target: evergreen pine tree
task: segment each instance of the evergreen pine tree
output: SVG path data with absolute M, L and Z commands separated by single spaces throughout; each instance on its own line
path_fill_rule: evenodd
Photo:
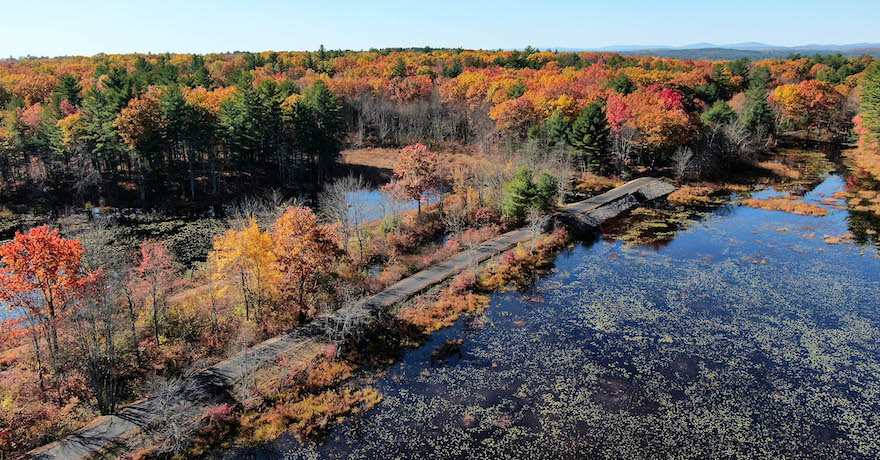
M 635 91 L 636 87 L 635 83 L 625 74 L 621 72 L 622 73 L 618 73 L 616 77 L 609 81 L 607 87 L 623 95 L 627 95 Z
M 863 119 L 863 126 L 867 128 L 870 136 L 876 138 L 880 137 L 880 63 L 876 62 L 866 70 L 863 91 L 861 99 L 861 111 Z
M 556 110 L 543 123 L 543 129 L 546 134 L 549 141 L 552 145 L 557 145 L 565 143 L 568 139 L 569 129 L 569 122 L 560 110 Z
M 514 176 L 505 186 L 504 198 L 502 200 L 502 208 L 505 215 L 515 219 L 522 219 L 534 201 L 537 193 L 533 179 L 532 171 L 524 167 L 518 170 Z
M 82 111 L 84 123 L 82 138 L 86 155 L 81 159 L 81 163 L 90 166 L 92 170 L 98 172 L 102 179 L 112 182 L 118 181 L 118 174 L 122 165 L 127 164 L 137 170 L 137 162 L 133 152 L 123 142 L 115 125 L 116 118 L 118 114 L 117 103 L 95 87 L 86 94 L 82 102 Z M 141 199 L 145 198 L 145 190 L 140 187 Z
M 167 158 L 160 163 L 164 165 L 164 171 L 157 171 L 159 186 L 161 187 L 179 175 L 174 169 L 180 157 L 186 157 L 188 176 L 188 185 L 181 189 L 188 189 L 190 198 L 195 198 L 195 183 L 194 158 L 192 149 L 188 148 L 188 142 L 191 134 L 190 129 L 192 118 L 187 103 L 179 86 L 171 85 L 164 89 L 160 101 L 163 119 L 163 139 Z
M 6 91 L 3 86 L 0 82 L 0 110 L 4 110 L 12 98 L 12 95 L 7 91 Z
M 200 55 L 193 55 L 192 58 L 190 71 L 192 74 L 192 87 L 203 87 L 209 90 L 213 86 L 210 73 L 205 66 L 205 59 Z
M 456 58 L 452 61 L 452 65 L 448 67 L 444 67 L 443 71 L 442 73 L 444 77 L 449 78 L 454 78 L 460 75 L 463 70 L 462 65 L 460 59 Z
M 401 56 L 396 62 L 392 69 L 391 78 L 402 78 L 407 76 L 407 68 L 404 60 Z
M 704 113 L 701 116 L 701 120 L 704 124 L 711 125 L 717 125 L 730 122 L 736 119 L 736 114 L 731 106 L 726 101 L 717 101 Z
M 82 101 L 81 93 L 82 89 L 77 79 L 69 73 L 64 73 L 59 78 L 59 82 L 56 89 L 59 95 L 59 102 L 65 99 L 75 107 L 79 107 L 81 105 Z
M 312 150 L 318 154 L 319 175 L 322 177 L 329 173 L 333 167 L 340 151 L 344 126 L 342 116 L 342 108 L 337 98 L 320 78 L 309 89 L 305 94 L 308 103 L 314 112 L 317 125 L 314 130 Z
M 766 88 L 772 80 L 772 75 L 769 69 L 765 66 L 757 66 L 752 69 L 749 75 L 749 81 L 750 87 Z
M 573 124 L 569 136 L 569 142 L 582 156 L 585 166 L 591 170 L 602 168 L 607 162 L 607 146 L 610 129 L 607 122 L 605 110 L 600 102 L 594 102 L 584 109 Z
M 741 120 L 751 132 L 758 132 L 762 130 L 766 133 L 774 130 L 775 120 L 774 114 L 767 99 L 767 89 L 756 84 L 750 87 L 746 92 L 747 102 L 745 110 L 741 116 Z
M 535 195 L 532 201 L 532 206 L 542 211 L 547 212 L 553 209 L 556 203 L 559 192 L 559 187 L 558 180 L 551 174 L 544 172 L 540 176 L 535 186 Z

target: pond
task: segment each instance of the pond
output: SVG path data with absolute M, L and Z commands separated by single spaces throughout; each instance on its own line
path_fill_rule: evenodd
M 378 189 L 365 189 L 350 194 L 350 200 L 358 205 L 363 207 L 364 212 L 363 221 L 368 222 L 380 219 L 387 215 L 391 215 L 406 211 L 412 210 L 417 208 L 418 204 L 415 200 L 404 200 L 402 201 L 394 199 L 391 194 Z M 438 196 L 431 194 L 424 197 L 422 205 L 435 203 L 439 200 Z
M 691 221 L 665 245 L 637 246 L 609 236 L 577 245 L 558 256 L 554 269 L 527 292 L 494 294 L 484 315 L 459 321 L 454 327 L 435 333 L 429 343 L 406 354 L 401 361 L 370 383 L 386 397 L 378 407 L 335 428 L 329 435 L 305 446 L 287 436 L 264 446 L 237 449 L 217 455 L 226 458 L 647 458 L 790 457 L 813 458 L 876 458 L 880 453 L 880 260 L 875 246 L 858 246 L 850 236 L 832 245 L 824 237 L 840 237 L 852 232 L 849 212 L 823 204 L 831 212 L 822 218 L 728 205 Z M 813 203 L 842 189 L 843 179 L 832 174 L 802 199 Z M 464 339 L 461 355 L 433 364 L 430 354 L 447 339 Z M 781 194 L 769 188 L 752 196 L 762 198 Z

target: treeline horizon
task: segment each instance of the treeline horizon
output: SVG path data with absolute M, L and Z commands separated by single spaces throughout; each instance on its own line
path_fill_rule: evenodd
M 844 49 L 833 47 L 827 49 L 790 47 L 769 45 L 765 51 L 749 49 L 731 48 L 719 45 L 695 48 L 658 47 L 654 48 L 648 47 L 628 50 L 608 49 L 612 46 L 591 47 L 571 47 L 565 46 L 543 47 L 546 52 L 597 53 L 615 53 L 628 56 L 637 56 L 686 59 L 734 60 L 745 57 L 752 59 L 796 59 L 804 57 L 830 56 L 857 57 L 868 55 L 876 58 L 880 49 L 871 47 Z M 517 51 L 527 53 L 541 51 L 541 47 L 529 46 L 521 48 L 469 48 L 460 46 L 454 47 L 443 46 L 437 47 L 428 45 L 403 47 L 374 47 L 357 49 L 347 48 L 336 48 L 326 49 L 322 44 L 318 50 L 303 49 L 299 50 L 253 50 L 197 51 L 160 51 L 100 52 L 93 54 L 27 55 L 15 57 L 11 55 L 6 58 L 0 58 L 0 62 L 42 59 L 55 59 L 123 55 L 159 56 L 186 55 L 197 55 L 204 56 L 219 55 L 224 56 L 246 54 L 258 54 L 268 52 L 304 52 L 319 53 L 323 52 L 333 55 L 342 55 L 346 53 L 372 53 L 413 52 L 430 53 L 436 51 L 460 53 L 466 51 L 484 51 L 488 52 Z M 723 51 L 740 53 L 728 56 L 718 53 Z
M 0 194 L 9 202 L 140 204 L 193 201 L 271 187 L 293 190 L 313 189 L 333 174 L 338 151 L 347 146 L 401 147 L 418 141 L 435 148 L 464 148 L 474 152 L 525 150 L 560 151 L 576 165 L 621 174 L 638 167 L 676 166 L 680 173 L 717 174 L 753 152 L 760 141 L 790 129 L 831 140 L 850 136 L 862 75 L 875 62 L 871 56 L 852 58 L 835 55 L 783 59 L 720 61 L 666 59 L 598 52 L 501 51 L 419 48 L 390 49 L 362 52 L 321 49 L 316 52 L 273 52 L 226 54 L 136 54 L 0 61 Z

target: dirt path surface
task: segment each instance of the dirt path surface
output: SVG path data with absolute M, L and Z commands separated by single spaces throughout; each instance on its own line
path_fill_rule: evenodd
M 99 455 L 116 449 L 127 449 L 125 441 L 142 432 L 147 431 L 164 417 L 168 407 L 184 401 L 195 415 L 202 409 L 217 403 L 226 390 L 259 368 L 286 354 L 305 360 L 311 359 L 326 347 L 319 339 L 294 332 L 277 336 L 202 371 L 187 379 L 177 392 L 161 401 L 151 398 L 140 400 L 121 409 L 114 415 L 102 417 L 61 440 L 30 452 L 26 458 L 39 459 L 75 460 Z M 340 318 L 358 310 L 367 313 L 372 310 L 388 308 L 448 279 L 475 264 L 486 260 L 532 238 L 531 232 L 522 229 L 509 232 L 493 239 L 470 251 L 465 251 L 400 281 L 385 290 L 338 311 L 330 316 Z M 564 221 L 574 220 L 585 226 L 596 225 L 643 201 L 660 197 L 674 190 L 673 186 L 658 179 L 646 177 L 634 180 L 598 196 L 563 207 L 557 216 Z

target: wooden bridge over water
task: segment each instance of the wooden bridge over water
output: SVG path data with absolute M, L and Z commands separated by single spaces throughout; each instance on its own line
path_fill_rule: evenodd
M 192 376 L 168 399 L 145 398 L 118 410 L 116 414 L 102 417 L 61 440 L 30 452 L 25 458 L 53 460 L 73 460 L 100 456 L 113 452 L 130 450 L 140 434 L 146 432 L 168 414 L 169 408 L 185 402 L 192 416 L 197 418 L 203 409 L 217 403 L 222 394 L 258 369 L 283 355 L 305 360 L 311 359 L 323 350 L 325 342 L 313 334 L 304 334 L 299 329 L 268 340 Z M 451 278 L 473 264 L 482 262 L 532 238 L 532 232 L 526 229 L 518 229 L 499 236 L 470 251 L 465 251 L 400 281 L 383 291 L 317 320 L 337 324 L 358 320 L 378 310 L 390 307 Z M 597 196 L 565 206 L 554 216 L 557 221 L 580 230 L 592 228 L 640 204 L 667 195 L 676 189 L 669 182 L 645 176 Z

